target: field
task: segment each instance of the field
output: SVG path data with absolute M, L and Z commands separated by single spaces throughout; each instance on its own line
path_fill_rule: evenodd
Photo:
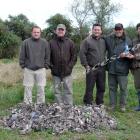
M 0 128 L 0 140 L 139 140 L 140 138 L 140 112 L 137 112 L 133 111 L 133 107 L 137 105 L 137 98 L 135 92 L 135 90 L 133 84 L 133 78 L 130 72 L 129 76 L 129 80 L 128 89 L 129 93 L 127 99 L 127 112 L 123 113 L 119 111 L 119 105 L 115 112 L 109 112 L 112 116 L 116 118 L 118 122 L 118 125 L 117 130 L 97 130 L 97 132 L 93 133 L 85 133 L 81 134 L 77 133 L 73 133 L 69 132 L 62 135 L 56 136 L 49 133 L 49 131 L 37 132 L 33 132 L 30 134 L 22 136 L 23 135 L 19 135 L 18 131 L 14 131 L 6 130 Z M 4 84 L 0 78 L 0 118 L 1 117 L 9 114 L 8 108 L 12 106 L 14 106 L 18 103 L 23 101 L 23 90 L 22 82 L 21 78 L 15 78 L 19 80 L 12 83 L 4 82 Z M 74 100 L 74 104 L 79 105 L 83 104 L 82 101 L 84 93 L 85 85 L 85 80 L 84 71 L 80 64 L 78 62 L 74 69 L 73 74 L 74 81 L 73 84 L 73 89 L 74 93 L 73 96 Z M 54 100 L 53 90 L 51 78 L 49 78 L 46 88 L 46 102 L 52 103 Z M 108 106 L 108 87 L 106 83 L 106 91 L 104 101 L 105 99 L 105 105 Z M 12 73 L 11 76 L 16 77 L 17 75 L 21 76 L 20 72 L 22 72 L 19 70 L 14 73 Z M 4 62 L 0 62 L 0 66 L 2 66 L 2 63 L 7 63 L 4 65 L 8 65 L 14 62 L 8 62 L 4 60 Z M 35 98 L 36 88 L 34 88 L 33 93 L 33 99 L 35 102 Z M 10 78 L 10 72 L 8 73 Z M 1 71 L 2 67 L 0 67 Z M 0 74 L 2 73 L 0 70 Z M 94 90 L 94 94 L 95 96 L 95 92 Z M 12 75 L 15 74 L 15 76 Z M 0 76 L 1 79 L 2 76 Z M 9 81 L 11 80 L 6 80 Z

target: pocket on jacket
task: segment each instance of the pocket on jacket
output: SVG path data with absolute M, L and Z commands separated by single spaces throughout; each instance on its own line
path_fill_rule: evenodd
M 115 70 L 117 73 L 128 74 L 129 70 L 129 62 L 127 61 L 117 59 L 115 63 Z

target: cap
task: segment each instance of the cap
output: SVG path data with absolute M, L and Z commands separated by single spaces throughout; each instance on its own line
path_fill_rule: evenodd
M 66 30 L 66 26 L 63 24 L 58 24 L 57 27 L 57 29 L 62 29 Z
M 123 25 L 121 23 L 117 23 L 116 25 L 115 23 L 115 30 L 122 30 L 123 29 Z

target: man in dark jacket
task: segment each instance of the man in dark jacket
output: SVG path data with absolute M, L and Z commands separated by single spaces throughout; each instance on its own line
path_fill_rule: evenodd
M 119 23 L 115 25 L 114 34 L 112 34 L 106 38 L 106 44 L 108 52 L 108 58 L 111 58 L 112 56 L 116 56 L 117 59 L 113 61 L 108 64 L 108 76 L 109 90 L 110 100 L 111 110 L 114 110 L 117 103 L 117 88 L 119 84 L 120 90 L 120 105 L 121 111 L 125 111 L 126 100 L 127 92 L 127 85 L 128 81 L 127 77 L 129 70 L 129 60 L 127 55 L 129 51 L 128 51 L 131 46 L 132 46 L 131 41 L 125 34 L 124 31 L 123 25 L 120 23 Z
M 132 68 L 132 73 L 134 77 L 134 83 L 136 91 L 137 91 L 138 101 L 139 104 L 138 107 L 135 108 L 135 111 L 140 111 L 140 23 L 138 23 L 136 27 L 137 31 L 137 39 L 136 37 L 133 41 L 133 47 L 132 51 L 133 55 Z
M 80 56 L 81 64 L 85 67 L 86 71 L 86 89 L 85 93 L 84 98 L 83 100 L 86 105 L 89 104 L 93 104 L 93 89 L 96 82 L 96 89 L 97 87 L 96 96 L 96 104 L 99 105 L 103 104 L 103 98 L 105 90 L 105 69 L 104 67 L 100 67 L 94 71 L 91 70 L 95 65 L 104 61 L 105 61 L 106 48 L 104 39 L 101 37 L 102 31 L 101 25 L 99 24 L 94 24 L 92 28 L 92 35 L 91 35 L 84 40 L 81 44 L 80 51 Z
M 35 25 L 32 29 L 32 37 L 23 41 L 20 52 L 20 56 L 19 61 L 21 68 L 24 69 L 24 76 L 23 85 L 25 86 L 24 97 L 24 102 L 27 104 L 31 104 L 32 102 L 32 89 L 35 81 L 38 87 L 37 90 L 38 90 L 37 99 L 37 104 L 40 104 L 45 103 L 45 95 L 44 88 L 46 84 L 46 69 L 50 68 L 49 67 L 50 61 L 50 51 L 48 43 L 45 39 L 40 38 L 41 36 L 41 31 L 40 27 L 36 26 Z
M 60 104 L 61 103 L 72 105 L 73 104 L 72 91 L 72 77 L 71 75 L 73 67 L 74 66 L 76 62 L 76 58 L 75 47 L 73 41 L 66 37 L 65 38 L 66 28 L 64 24 L 59 24 L 56 29 L 56 37 L 50 41 L 51 56 L 50 61 L 51 59 L 51 72 L 53 76 L 54 84 L 54 88 L 55 92 L 56 102 Z M 63 87 L 63 91 L 62 93 L 62 89 Z

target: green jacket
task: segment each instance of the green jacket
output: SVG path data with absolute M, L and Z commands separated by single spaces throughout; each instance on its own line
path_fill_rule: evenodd
M 80 57 L 81 63 L 84 67 L 88 66 L 92 67 L 96 65 L 98 63 L 100 63 L 105 60 L 106 53 L 106 49 L 105 40 L 102 38 L 97 39 L 92 35 L 88 37 L 84 40 L 83 41 L 81 44 L 80 49 Z
M 33 39 L 34 38 L 30 38 L 25 40 L 24 40 L 21 47 L 19 61 L 21 68 L 27 68 L 33 70 L 37 70 L 41 68 L 49 68 L 50 62 L 50 50 L 48 42 L 44 39 L 41 39 L 41 38 L 37 40 Z

